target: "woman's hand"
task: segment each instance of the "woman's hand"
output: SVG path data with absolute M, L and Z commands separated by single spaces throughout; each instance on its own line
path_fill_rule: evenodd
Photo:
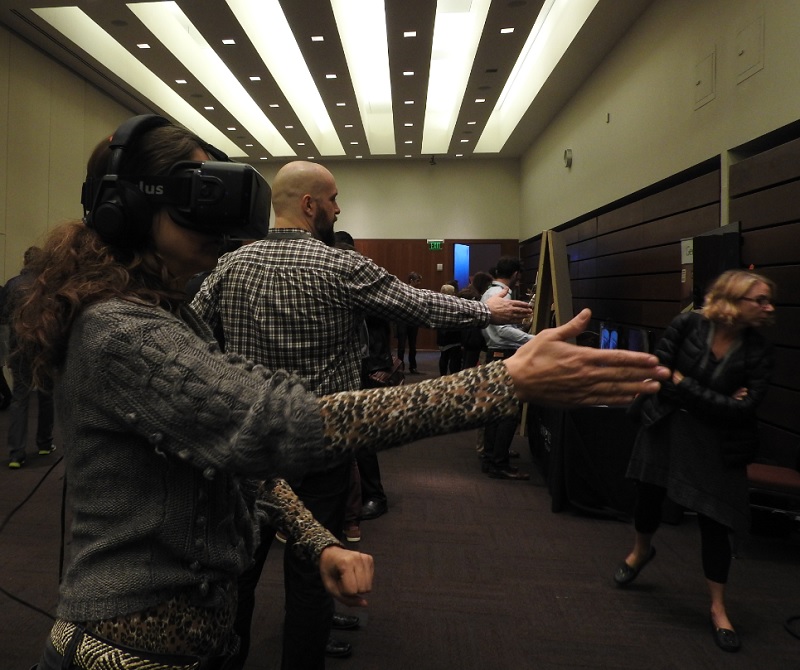
M 320 555 L 319 566 L 321 576 L 324 587 L 330 595 L 344 604 L 351 607 L 363 607 L 367 605 L 367 600 L 361 595 L 371 592 L 374 572 L 374 561 L 371 555 L 349 550 L 337 545 L 332 545 L 325 548 Z
M 514 382 L 517 397 L 521 400 L 549 406 L 588 405 L 627 405 L 639 393 L 652 394 L 660 389 L 660 380 L 669 379 L 669 370 L 660 365 L 657 357 L 650 354 L 621 350 L 603 350 L 571 344 L 565 341 L 579 335 L 586 327 L 591 317 L 591 310 L 585 309 L 567 324 L 556 328 L 543 330 L 504 362 Z
M 682 382 L 685 377 L 680 371 L 676 370 L 672 373 L 672 382 L 676 385 L 680 384 L 681 380 Z
M 737 400 L 744 400 L 748 395 L 748 388 L 742 387 L 733 393 L 731 397 Z

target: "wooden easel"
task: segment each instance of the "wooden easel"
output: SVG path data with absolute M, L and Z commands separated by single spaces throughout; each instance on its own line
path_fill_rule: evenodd
M 562 236 L 554 231 L 548 230 L 542 233 L 541 247 L 531 327 L 529 332 L 535 334 L 551 326 L 551 312 L 555 313 L 555 326 L 561 326 L 573 317 L 572 297 L 566 246 Z M 520 435 L 524 436 L 526 432 L 528 404 L 524 403 L 522 411 L 520 430 Z

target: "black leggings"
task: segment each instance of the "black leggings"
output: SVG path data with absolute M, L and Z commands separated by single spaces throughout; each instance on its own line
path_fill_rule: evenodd
M 701 553 L 704 575 L 708 580 L 723 584 L 727 583 L 732 556 L 731 545 L 729 539 L 729 529 L 724 525 L 704 515 L 698 513 L 698 521 L 701 537 Z M 653 535 L 660 525 L 662 504 L 667 492 L 664 488 L 643 482 L 637 482 L 637 493 L 634 511 L 634 524 L 637 532 L 647 535 Z

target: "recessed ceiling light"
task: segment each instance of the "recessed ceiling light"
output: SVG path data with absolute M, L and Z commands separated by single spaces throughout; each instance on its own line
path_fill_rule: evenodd
M 404 101 L 404 104 L 409 105 L 413 105 L 414 103 L 414 101 L 412 100 L 408 100 Z
M 238 129 L 235 127 L 227 127 L 227 130 L 230 131 L 235 131 Z
M 249 148 L 255 146 L 251 143 L 247 143 L 246 145 L 245 143 L 245 147 Z
M 222 42 L 225 45 L 235 45 L 236 43 L 234 39 L 228 38 L 227 39 L 223 39 Z
M 318 35 L 314 36 L 312 36 L 311 39 L 312 42 L 323 42 L 324 40 L 324 36 Z
M 485 98 L 476 98 L 475 101 L 477 103 L 483 103 L 486 101 Z
M 414 142 L 411 140 L 407 140 L 403 143 L 407 144 L 411 144 Z
M 357 155 L 356 158 L 359 159 L 363 158 L 363 156 L 361 155 Z
M 305 143 L 303 142 L 299 142 L 298 141 L 297 146 L 305 146 Z
M 151 48 L 149 44 L 145 43 L 139 43 L 141 44 L 137 44 L 136 46 L 141 49 L 149 49 Z
M 456 157 L 463 157 L 463 154 L 457 153 L 459 154 L 455 154 Z
M 353 124 L 345 124 L 345 126 L 344 126 L 346 129 L 353 128 Z
M 337 102 L 336 105 L 338 107 L 342 107 L 346 106 L 346 103 L 344 102 Z
M 470 141 L 467 139 L 461 139 L 460 142 L 463 143 L 467 143 Z
M 338 75 L 330 73 L 332 74 L 327 74 L 325 75 L 326 79 L 336 79 Z
M 407 38 L 417 37 L 417 32 L 415 31 L 404 31 L 403 36 Z
M 356 141 L 351 141 L 350 144 L 353 145 L 357 145 L 360 144 Z
M 292 125 L 284 125 L 285 129 L 292 129 L 295 127 Z
M 260 160 L 268 160 L 268 157 L 264 156 L 260 157 Z
M 212 106 L 204 106 L 204 109 L 208 111 L 213 111 L 214 109 L 214 107 Z
M 183 79 L 178 79 L 174 81 L 178 84 L 187 84 L 187 80 Z
M 261 77 L 259 76 L 251 76 L 249 77 L 250 81 L 261 81 Z
M 405 76 L 412 76 L 416 73 L 413 71 L 404 71 L 403 74 Z
M 279 106 L 279 104 L 275 103 L 273 103 L 268 106 L 271 108 L 278 108 Z
M 467 125 L 476 125 L 476 121 L 469 121 L 468 120 Z
M 408 127 L 413 127 L 414 124 L 409 122 L 403 124 L 405 125 L 403 126 Z
M 513 27 L 510 27 L 506 28 L 502 28 L 500 31 L 501 34 L 509 34 L 514 32 L 514 28 Z
M 405 158 L 412 158 L 412 155 L 410 154 L 405 154 Z

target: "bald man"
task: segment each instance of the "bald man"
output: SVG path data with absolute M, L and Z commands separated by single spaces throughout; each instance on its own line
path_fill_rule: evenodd
M 527 302 L 507 300 L 500 296 L 483 304 L 412 287 L 356 252 L 334 248 L 334 225 L 340 212 L 337 187 L 333 175 L 319 164 L 297 160 L 284 166 L 274 178 L 272 193 L 275 223 L 266 239 L 249 244 L 223 257 L 194 298 L 193 307 L 212 328 L 221 323 L 228 352 L 238 353 L 271 369 L 291 369 L 307 379 L 309 388 L 319 395 L 360 389 L 361 356 L 359 332 L 365 314 L 431 328 L 484 327 L 490 323 L 518 323 L 531 313 Z M 333 600 L 324 589 L 317 569 L 288 551 L 284 552 L 285 613 L 282 666 L 284 670 L 321 670 L 334 614 Z M 301 500 L 318 520 L 337 536 L 343 529 L 350 465 L 345 464 L 291 483 Z

